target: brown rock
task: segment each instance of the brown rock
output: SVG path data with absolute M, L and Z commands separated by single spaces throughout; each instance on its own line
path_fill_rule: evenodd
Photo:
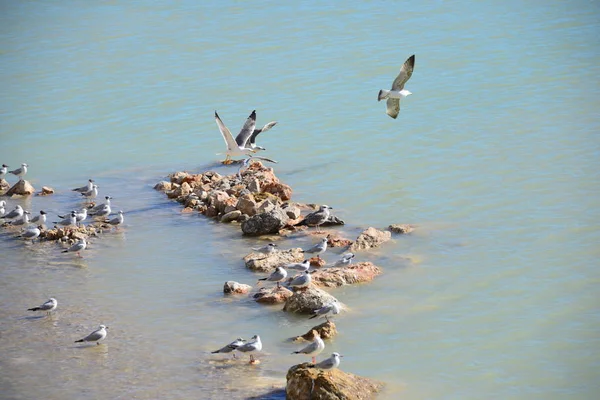
M 171 182 L 166 181 L 162 181 L 158 183 L 154 186 L 155 191 L 156 190 L 163 191 L 163 192 L 172 190 L 171 183 Z
M 215 206 L 210 205 L 212 206 L 207 207 L 206 211 L 203 213 L 208 217 L 215 217 L 218 215 L 218 211 Z
M 0 178 L 0 191 L 6 190 L 10 188 L 10 184 L 5 180 L 6 179 Z
M 298 336 L 292 339 L 295 341 L 303 340 L 310 341 L 314 340 L 313 331 L 317 331 L 322 339 L 327 339 L 331 338 L 337 334 L 336 324 L 332 321 L 325 321 L 325 322 L 312 328 L 306 333 L 304 335 Z
M 275 251 L 268 255 L 253 252 L 244 257 L 245 264 L 248 269 L 258 272 L 273 272 L 277 266 L 280 266 L 288 263 L 299 262 L 303 261 L 304 255 L 301 248 L 295 248 L 283 251 Z
M 388 227 L 388 228 L 391 232 L 401 234 L 407 234 L 411 233 L 414 229 L 414 226 L 409 224 L 393 224 Z
M 221 217 L 220 221 L 224 223 L 228 223 L 236 220 L 242 215 L 241 211 L 237 210 L 233 210 L 225 214 Z
M 252 193 L 259 193 L 261 189 L 260 188 L 260 183 L 258 179 L 252 179 L 248 185 L 247 184 L 247 189 Z
M 41 196 L 45 196 L 50 195 L 55 193 L 54 189 L 50 187 L 44 186 L 43 185 L 41 192 L 38 194 Z
M 345 267 L 336 267 L 319 270 L 312 273 L 312 283 L 317 286 L 322 287 L 337 287 L 345 285 L 372 281 L 377 276 L 381 274 L 383 270 L 370 262 L 362 262 Z
M 264 192 L 273 194 L 281 199 L 281 200 L 286 201 L 290 200 L 292 196 L 292 188 L 288 185 L 283 183 L 277 182 L 271 182 L 261 186 L 262 191 Z
M 293 206 L 289 206 L 283 207 L 284 211 L 291 220 L 290 225 L 295 225 L 295 220 L 299 219 L 301 216 L 301 211 L 299 207 Z
M 244 214 L 251 216 L 256 215 L 256 210 L 257 204 L 252 194 L 247 194 L 238 198 L 237 205 L 236 203 L 236 208 Z
M 82 226 L 66 228 L 57 228 L 42 230 L 40 237 L 49 240 L 60 240 L 64 238 L 70 242 L 74 242 L 79 239 L 97 235 L 99 231 L 94 225 Z
M 327 235 L 328 243 L 328 247 L 347 247 L 351 245 L 352 245 L 353 241 L 342 237 L 337 233 L 331 233 Z
M 317 399 L 324 400 L 358 400 L 373 399 L 376 395 L 384 387 L 383 383 L 370 379 L 341 371 L 339 368 L 325 371 L 315 368 L 313 364 L 309 363 L 304 363 L 290 367 L 286 375 L 287 382 L 286 389 L 286 400 L 293 400 Z M 343 367 L 343 358 L 341 365 Z
M 233 281 L 228 281 L 224 283 L 224 288 L 223 290 L 225 294 L 247 294 L 252 288 L 252 286 L 245 284 L 241 284 L 237 282 Z
M 271 211 L 254 215 L 242 223 L 241 228 L 244 235 L 257 236 L 268 234 L 278 233 L 281 229 L 285 227 L 289 219 L 285 213 L 278 206 Z
M 333 296 L 323 290 L 318 288 L 311 284 L 308 288 L 305 288 L 294 291 L 293 295 L 289 297 L 284 306 L 283 311 L 308 314 L 337 299 Z
M 258 303 L 269 304 L 277 304 L 284 303 L 288 298 L 292 296 L 293 292 L 286 288 L 282 286 L 279 287 L 275 286 L 270 288 L 264 287 L 260 288 L 258 292 L 253 295 L 253 297 Z
M 349 250 L 353 252 L 377 247 L 391 238 L 391 232 L 387 231 L 381 231 L 376 229 L 372 227 L 370 227 L 362 232 L 356 240 L 352 245 Z
M 7 196 L 18 195 L 22 195 L 24 196 L 33 194 L 35 191 L 35 189 L 28 181 L 24 180 L 19 180 L 16 184 L 11 187 L 5 194 Z
M 180 211 L 182 212 L 180 213 L 190 213 L 194 211 L 195 210 L 191 207 L 186 207 Z
M 169 176 L 170 180 L 172 183 L 176 183 L 180 185 L 185 181 L 189 180 L 190 179 L 190 175 L 189 173 L 180 171 L 181 172 L 176 172 L 172 174 Z
M 319 257 L 313 257 L 309 259 L 309 262 L 310 266 L 317 268 L 320 268 L 326 265 L 326 261 L 323 259 Z

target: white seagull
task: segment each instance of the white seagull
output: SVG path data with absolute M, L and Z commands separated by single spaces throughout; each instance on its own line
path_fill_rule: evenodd
M 317 330 L 313 330 L 314 340 L 309 344 L 299 351 L 295 351 L 291 354 L 303 354 L 308 355 L 312 357 L 312 363 L 315 364 L 316 362 L 316 356 L 321 353 L 325 349 L 325 345 L 319 334 Z
M 17 237 L 20 237 L 24 239 L 31 239 L 33 244 L 34 241 L 41 233 L 40 229 L 36 226 L 35 225 L 31 225 L 23 230 L 21 234 Z
M 245 353 L 250 353 L 250 363 L 252 364 L 256 362 L 256 361 L 252 353 L 256 351 L 261 351 L 262 349 L 262 343 L 259 336 L 257 335 L 256 335 L 251 338 L 251 340 L 236 348 L 236 350 Z
M 72 252 L 76 252 L 79 257 L 81 257 L 81 256 L 80 252 L 84 250 L 87 246 L 87 243 L 84 237 L 75 243 L 67 249 L 64 250 L 63 253 Z
M 352 261 L 355 256 L 353 253 L 348 253 L 346 254 L 345 254 L 338 260 L 333 264 L 333 267 L 344 267 L 349 266 L 352 262 Z
M 67 226 L 76 225 L 77 220 L 76 219 L 76 212 L 74 211 L 70 211 L 72 212 L 68 215 L 62 217 L 64 217 L 61 221 L 57 222 L 54 222 L 54 224 L 63 226 Z
M 328 220 L 330 216 L 330 211 L 332 207 L 325 205 L 321 205 L 318 211 L 316 211 L 305 216 L 303 223 L 309 226 L 316 226 L 317 230 L 315 231 L 320 232 L 320 226 Z
M 89 212 L 90 215 L 94 215 L 95 212 L 99 211 L 105 207 L 106 205 L 110 206 L 111 205 L 111 201 L 109 200 L 114 199 L 110 196 L 105 196 L 105 202 L 97 205 L 91 208 Z
M 313 311 L 313 315 L 308 319 L 311 319 L 319 317 L 325 317 L 328 322 L 329 320 L 329 316 L 332 316 L 340 313 L 340 308 L 336 298 L 333 301 L 325 305 L 318 309 Z
M 310 260 L 307 259 L 302 262 L 298 263 L 290 263 L 283 266 L 284 268 L 289 269 L 295 270 L 303 272 L 307 271 L 310 267 Z
M 323 370 L 331 370 L 335 368 L 339 367 L 341 360 L 339 359 L 343 356 L 336 352 L 334 352 L 330 357 L 316 364 L 315 363 L 315 368 L 317 368 Z
M 108 327 L 104 325 L 100 325 L 98 329 L 94 331 L 87 336 L 82 339 L 75 341 L 75 343 L 86 342 L 96 342 L 97 345 L 99 345 L 99 342 L 104 339 L 107 335 L 107 331 Z
M 290 282 L 288 286 L 293 287 L 299 288 L 308 287 L 312 281 L 311 271 L 304 271 L 306 272 L 296 277 Z
M 241 132 L 235 139 L 236 143 L 240 146 L 246 148 L 250 148 L 254 150 L 267 150 L 263 147 L 259 146 L 255 144 L 256 137 L 261 133 L 267 131 L 277 124 L 277 121 L 272 121 L 263 126 L 263 128 L 259 129 L 255 129 L 249 137 L 245 132 Z
M 4 216 L 6 211 L 5 209 L 6 203 L 4 200 L 1 200 L 0 203 L 0 217 Z
M 242 345 L 246 343 L 247 341 L 241 338 L 237 338 L 237 339 L 221 348 L 215 351 L 210 352 L 213 354 L 220 353 L 228 353 L 232 352 Z M 233 354 L 233 358 L 237 358 L 234 352 Z
M 318 258 L 320 258 L 320 254 L 323 254 L 327 249 L 327 238 L 322 238 L 319 242 L 310 248 L 301 252 L 306 253 L 311 253 L 317 255 Z
M 12 171 L 7 171 L 10 173 L 19 177 L 19 180 L 22 180 L 25 175 L 26 175 L 27 171 L 28 164 L 24 163 L 22 163 L 20 168 L 16 169 Z
M 106 223 L 110 225 L 115 226 L 118 230 L 118 226 L 122 224 L 123 224 L 124 220 L 123 211 L 119 210 L 118 215 L 116 217 L 109 220 L 103 221 Z
M 24 212 L 21 218 L 16 219 L 9 223 L 13 226 L 17 226 L 26 225 L 30 223 L 29 217 L 30 213 L 29 211 L 24 211 Z
M 403 65 L 398 76 L 394 79 L 391 90 L 380 90 L 378 96 L 378 101 L 385 99 L 387 99 L 387 103 L 386 114 L 395 119 L 396 119 L 400 111 L 400 99 L 401 99 L 413 93 L 404 89 L 405 84 L 410 78 L 413 72 L 415 59 L 415 55 L 413 55 L 407 59 Z
M 15 209 L 10 212 L 9 213 L 2 216 L 0 216 L 0 218 L 7 219 L 14 219 L 19 218 L 23 216 L 24 212 L 23 208 L 19 205 L 16 205 Z
M 250 155 L 257 152 L 257 150 L 238 144 L 229 130 L 221 120 L 216 111 L 215 112 L 215 119 L 218 127 L 223 137 L 227 147 L 226 153 L 226 159 L 222 162 L 225 164 L 231 164 L 232 162 L 231 158 L 236 157 Z M 255 128 L 256 113 L 254 110 L 246 121 L 239 134 L 238 135 L 246 138 L 245 142 L 252 134 Z
M 98 193 L 98 186 L 95 184 L 93 184 L 91 189 L 88 190 L 84 192 L 81 192 L 81 195 L 85 197 L 87 200 L 91 200 L 97 197 Z
M 258 279 L 258 281 L 270 281 L 275 282 L 277 283 L 277 287 L 280 287 L 280 282 L 286 279 L 287 275 L 287 271 L 282 267 L 277 267 L 274 272 L 273 272 L 267 277 Z
M 0 179 L 3 179 L 8 172 L 8 168 L 9 166 L 5 164 L 2 164 L 2 167 L 0 169 Z
M 45 311 L 48 315 L 54 310 L 57 308 L 57 300 L 54 298 L 50 298 L 49 300 L 39 306 L 28 309 L 28 311 Z
M 39 215 L 38 215 L 34 217 L 29 221 L 32 223 L 36 223 L 40 225 L 44 225 L 46 223 L 47 217 L 46 218 L 47 213 L 45 211 L 41 210 Z
M 94 180 L 93 179 L 89 179 L 87 184 L 84 186 L 72 189 L 72 191 L 83 193 L 90 191 L 93 189 Z

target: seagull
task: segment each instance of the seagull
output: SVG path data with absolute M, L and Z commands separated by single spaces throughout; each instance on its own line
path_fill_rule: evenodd
M 105 196 L 105 202 L 101 204 L 99 204 L 93 207 L 89 212 L 90 215 L 94 215 L 94 211 L 95 212 L 99 211 L 106 205 L 110 206 L 111 203 L 110 200 L 113 199 L 111 196 Z
M 2 164 L 2 168 L 0 168 L 0 179 L 3 179 L 8 172 L 8 168 L 9 166 L 5 164 Z
M 100 325 L 98 329 L 94 331 L 87 336 L 82 339 L 75 341 L 75 343 L 84 342 L 96 342 L 97 345 L 99 345 L 99 342 L 104 339 L 107 335 L 107 331 L 108 327 L 104 325 Z
M 242 179 L 241 173 L 243 168 L 248 168 L 249 165 L 252 160 L 257 159 L 273 163 L 279 163 L 276 161 L 265 157 L 257 156 L 253 156 L 251 155 L 243 161 L 238 170 L 237 176 L 239 181 L 243 180 Z
M 22 163 L 20 168 L 16 169 L 12 171 L 7 171 L 10 173 L 19 177 L 19 180 L 22 180 L 24 175 L 26 175 L 27 171 L 28 164 L 24 163 Z
M 6 203 L 3 199 L 1 202 L 0 200 L 0 217 L 2 217 L 4 216 L 6 212 L 5 207 Z
M 49 315 L 52 311 L 56 309 L 58 303 L 56 299 L 54 298 L 50 298 L 49 300 L 39 306 L 28 309 L 28 311 L 46 311 L 47 315 Z
M 253 352 L 262 350 L 262 344 L 259 336 L 258 335 L 254 335 L 251 339 L 251 340 L 243 344 L 236 348 L 236 350 L 245 353 L 250 353 L 250 364 L 254 364 L 256 360 L 255 359 L 252 353 Z
M 31 239 L 33 244 L 34 241 L 41 233 L 40 229 L 36 226 L 30 226 L 25 229 L 22 232 L 18 237 L 20 237 L 26 239 Z
M 94 181 L 93 179 L 89 179 L 87 185 L 77 188 L 72 189 L 72 191 L 83 193 L 91 191 L 93 188 Z
M 291 354 L 304 354 L 308 355 L 312 357 L 312 363 L 315 364 L 316 362 L 316 356 L 321 353 L 325 349 L 325 345 L 319 334 L 317 330 L 313 330 L 312 332 L 314 336 L 314 341 L 309 344 L 299 351 L 295 351 Z
M 335 299 L 330 303 L 325 305 L 318 309 L 313 311 L 313 315 L 308 319 L 311 319 L 319 317 L 325 317 L 328 322 L 329 320 L 329 316 L 331 316 L 339 314 L 340 310 L 339 303 L 338 305 L 337 299 Z
M 270 243 L 266 245 L 258 248 L 252 248 L 252 250 L 253 250 L 260 253 L 268 255 L 276 251 L 276 249 L 277 245 L 273 243 Z
M 243 145 L 239 145 L 232 135 L 228 128 L 226 127 L 215 110 L 215 119 L 218 127 L 225 141 L 227 148 L 226 153 L 226 159 L 222 162 L 225 164 L 231 164 L 232 162 L 231 158 L 239 156 L 250 155 L 258 151 L 251 148 L 248 148 Z M 244 143 L 246 142 L 247 138 L 251 136 L 254 131 L 255 127 L 256 112 L 253 111 L 248 118 L 237 137 L 245 137 Z
M 310 272 L 309 271 L 305 271 L 305 273 L 298 276 L 293 279 L 292 280 L 288 285 L 288 286 L 293 287 L 300 288 L 309 286 L 312 280 L 312 277 Z
M 95 184 L 93 184 L 91 189 L 88 190 L 84 192 L 81 192 L 81 195 L 85 197 L 87 200 L 91 200 L 97 197 L 98 193 L 98 186 Z
M 318 258 L 320 258 L 320 254 L 323 254 L 327 249 L 327 238 L 322 238 L 319 242 L 310 248 L 301 252 L 306 253 L 311 253 L 317 255 Z
M 343 356 L 336 352 L 334 352 L 330 357 L 314 365 L 314 367 L 323 370 L 331 370 L 336 368 L 339 367 L 341 360 L 339 359 Z
M 13 226 L 17 226 L 26 225 L 30 223 L 29 217 L 30 213 L 29 211 L 24 211 L 24 212 L 21 218 L 16 219 L 9 223 Z
M 46 218 L 47 213 L 45 211 L 41 210 L 39 215 L 38 215 L 34 217 L 29 221 L 32 223 L 36 223 L 40 225 L 44 225 L 46 222 L 47 216 Z
M 287 271 L 282 267 L 277 267 L 273 273 L 272 273 L 267 277 L 258 279 L 258 281 L 272 281 L 277 282 L 277 287 L 280 287 L 280 282 L 286 279 L 287 275 Z
M 327 205 L 321 205 L 318 211 L 308 214 L 304 219 L 304 223 L 308 226 L 317 226 L 317 232 L 320 232 L 319 227 L 329 219 L 331 207 Z
M 303 272 L 307 271 L 310 267 L 310 260 L 307 259 L 302 262 L 298 263 L 290 263 L 283 266 L 283 267 L 288 269 L 297 270 Z
M 275 120 L 265 125 L 260 129 L 254 129 L 251 135 L 248 137 L 247 133 L 242 130 L 235 139 L 238 146 L 246 148 L 249 148 L 253 150 L 267 150 L 263 147 L 259 146 L 255 144 L 256 137 L 261 133 L 267 131 L 277 124 Z M 254 119 L 256 118 L 255 111 L 253 111 Z
M 378 96 L 378 101 L 385 99 L 387 99 L 387 103 L 386 114 L 395 119 L 396 119 L 400 111 L 400 99 L 401 99 L 413 93 L 404 89 L 404 86 L 411 76 L 413 72 L 415 59 L 415 55 L 412 55 L 406 60 L 401 69 L 399 74 L 395 79 L 390 90 L 380 90 Z
M 116 227 L 118 230 L 118 226 L 124 223 L 123 211 L 120 210 L 115 218 L 109 220 L 103 221 L 106 223 Z
M 215 351 L 210 352 L 213 354 L 218 353 L 228 353 L 232 352 L 242 345 L 246 343 L 247 341 L 241 338 L 237 338 L 237 339 L 225 346 Z M 233 358 L 237 358 L 234 352 L 233 354 Z
M 70 211 L 72 212 L 68 215 L 60 217 L 64 219 L 58 222 L 52 222 L 55 224 L 63 226 L 67 226 L 76 225 L 77 220 L 76 219 L 76 212 L 74 211 Z
M 14 210 L 13 210 L 7 214 L 4 215 L 0 217 L 0 218 L 7 219 L 14 219 L 19 218 L 23 216 L 24 212 L 23 208 L 19 205 L 17 205 Z
M 71 211 L 71 214 L 74 213 L 76 222 L 80 222 L 84 221 L 87 217 L 88 212 L 87 209 L 88 208 L 83 207 L 80 212 L 74 211 L 76 210 Z M 57 215 L 61 218 L 70 218 L 70 214 L 68 215 Z
M 347 253 L 342 256 L 342 258 L 341 258 L 334 263 L 333 267 L 345 267 L 351 264 L 353 259 L 356 256 L 352 253 Z
M 87 246 L 87 244 L 85 238 L 81 238 L 83 239 L 80 239 L 75 243 L 67 249 L 66 249 L 62 251 L 63 253 L 72 252 L 77 252 L 78 257 L 82 257 L 81 256 L 80 252 L 84 250 Z
M 100 209 L 89 213 L 92 215 L 97 219 L 101 218 L 105 218 L 109 216 L 111 212 L 111 209 L 110 204 L 105 203 Z

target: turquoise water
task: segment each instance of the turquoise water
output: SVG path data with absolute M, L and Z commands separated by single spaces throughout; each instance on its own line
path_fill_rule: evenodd
M 220 398 L 244 398 L 284 385 L 286 368 L 305 360 L 288 354 L 297 347 L 284 339 L 308 331 L 310 322 L 245 299 L 222 298 L 221 289 L 225 279 L 254 284 L 257 276 L 244 269 L 241 259 L 260 240 L 241 237 L 239 230 L 195 215 L 182 215 L 179 208 L 151 187 L 175 170 L 234 172 L 235 168 L 216 165 L 224 146 L 213 119 L 215 109 L 233 132 L 255 108 L 259 125 L 277 119 L 278 125 L 258 138 L 267 156 L 279 160 L 276 175 L 294 188 L 294 200 L 330 204 L 347 223 L 342 232 L 351 237 L 367 226 L 384 227 L 391 223 L 417 223 L 418 231 L 357 258 L 381 265 L 386 275 L 370 284 L 331 291 L 351 309 L 337 320 L 340 333 L 325 349 L 345 354 L 341 369 L 387 382 L 384 399 L 535 399 L 594 398 L 599 389 L 598 292 L 600 157 L 598 6 L 596 2 L 432 2 L 425 4 L 386 2 L 303 3 L 295 5 L 278 2 L 180 2 L 168 5 L 157 2 L 21 1 L 0 4 L 0 76 L 4 90 L 0 102 L 0 161 L 14 167 L 25 161 L 31 166 L 27 177 L 37 189 L 46 184 L 57 189 L 55 196 L 22 200 L 27 209 L 63 212 L 78 206 L 79 200 L 70 190 L 93 176 L 99 183 L 101 196 L 112 194 L 114 209 L 126 211 L 126 229 L 93 240 L 82 261 L 67 257 L 51 242 L 33 246 L 14 240 L 11 232 L 0 230 L 0 318 L 0 382 L 5 398 Z M 405 59 L 416 53 L 415 72 L 406 87 L 414 94 L 404 101 L 397 121 L 385 116 L 385 105 L 376 101 L 378 89 L 388 88 Z M 208 353 L 238 336 L 248 337 L 260 333 L 265 348 L 258 367 L 226 362 Z M 71 343 L 101 323 L 111 327 L 105 345 L 81 351 Z M 25 319 L 24 310 L 52 295 L 60 301 L 56 316 L 40 320 Z M 284 243 L 292 247 L 311 243 L 300 236 Z

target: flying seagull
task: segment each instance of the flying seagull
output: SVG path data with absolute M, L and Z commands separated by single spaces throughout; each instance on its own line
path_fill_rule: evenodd
M 216 111 L 215 112 L 215 119 L 218 127 L 225 141 L 227 148 L 226 153 L 226 158 L 223 162 L 223 164 L 231 164 L 232 162 L 231 158 L 241 156 L 250 155 L 257 152 L 257 150 L 247 147 L 244 145 L 239 145 L 229 130 L 221 120 Z M 237 137 L 245 140 L 240 139 L 244 144 L 252 134 L 255 128 L 256 113 L 254 110 L 248 118 Z
M 260 129 L 255 129 L 249 137 L 241 131 L 238 135 L 235 140 L 238 145 L 239 146 L 247 148 L 250 148 L 254 150 L 267 150 L 263 147 L 259 146 L 255 144 L 256 137 L 261 133 L 269 130 L 278 123 L 275 121 L 271 121 L 265 125 Z
M 410 78 L 413 72 L 415 59 L 415 55 L 413 55 L 407 59 L 403 65 L 399 74 L 395 79 L 390 90 L 380 90 L 378 96 L 378 101 L 385 99 L 387 99 L 387 106 L 386 113 L 392 118 L 396 119 L 400 111 L 400 99 L 412 94 L 410 91 L 404 89 L 405 84 Z

